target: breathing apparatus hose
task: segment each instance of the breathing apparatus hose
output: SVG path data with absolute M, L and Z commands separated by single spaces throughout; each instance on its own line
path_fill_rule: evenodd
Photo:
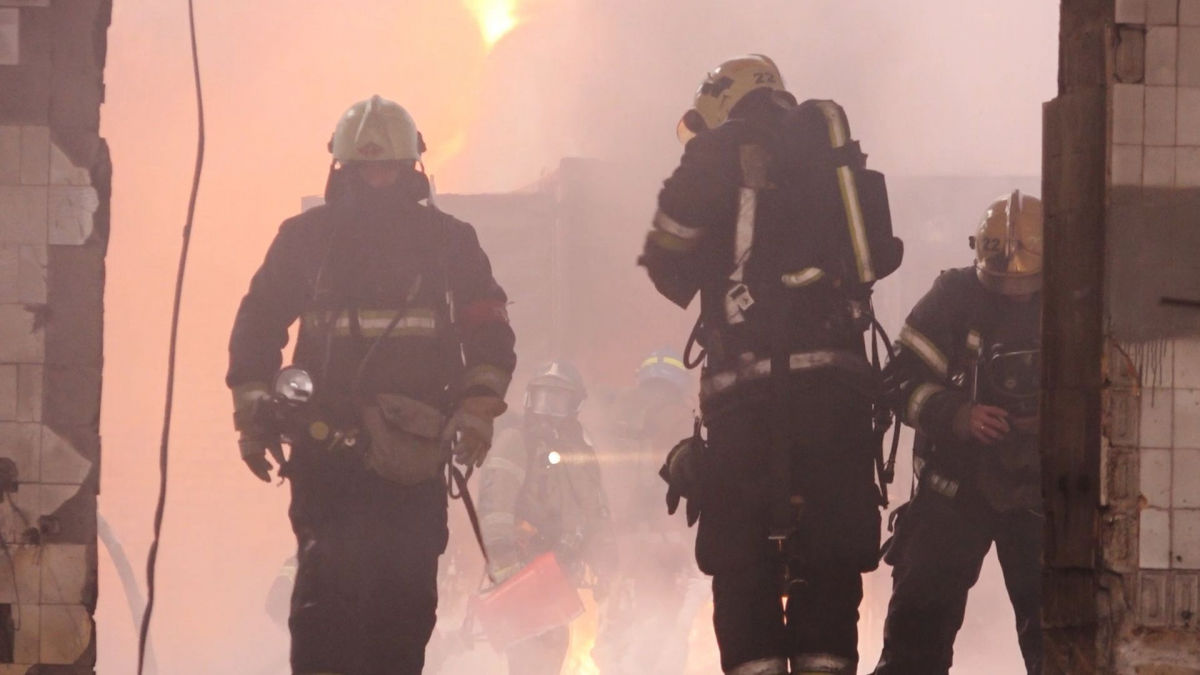
M 876 457 L 876 467 L 879 483 L 881 506 L 885 508 L 889 506 L 888 486 L 894 481 L 896 459 L 899 443 L 901 421 L 884 412 L 890 418 L 891 428 L 893 432 L 890 449 L 885 459 L 882 453 L 882 444 L 889 427 L 882 424 L 877 415 L 874 422 L 877 426 L 876 430 L 880 452 Z M 881 337 L 885 348 L 889 362 L 896 356 L 889 336 L 872 311 L 870 312 L 871 330 L 872 365 L 877 373 L 882 373 L 882 365 L 879 359 L 878 343 Z M 873 404 L 877 411 L 881 409 L 882 403 L 877 401 Z
M 200 180 L 202 172 L 205 142 L 204 113 L 198 56 L 193 0 L 187 0 L 189 31 L 197 109 L 197 148 L 192 182 L 182 236 L 182 243 L 174 292 L 169 345 L 166 392 L 159 458 L 159 488 L 153 524 L 153 538 L 147 556 L 147 598 L 139 633 L 137 674 L 142 675 L 144 670 L 149 629 L 156 596 L 155 573 L 161 530 L 165 507 L 168 472 L 169 443 L 175 374 L 176 352 L 183 283 Z

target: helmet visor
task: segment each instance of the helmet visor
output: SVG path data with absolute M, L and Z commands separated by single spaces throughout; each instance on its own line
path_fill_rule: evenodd
M 554 387 L 535 387 L 528 390 L 526 402 L 526 409 L 528 413 L 552 417 L 563 418 L 573 415 L 576 410 L 575 397 L 570 390 Z

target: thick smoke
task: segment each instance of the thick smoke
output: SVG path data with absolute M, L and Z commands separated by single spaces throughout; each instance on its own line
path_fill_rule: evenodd
M 374 92 L 398 100 L 414 113 L 431 148 L 426 161 L 442 192 L 504 192 L 532 186 L 570 156 L 601 158 L 622 167 L 630 189 L 613 212 L 650 214 L 658 184 L 679 157 L 674 127 L 704 72 L 724 57 L 749 51 L 770 54 L 798 97 L 834 98 L 844 105 L 871 164 L 893 176 L 898 233 L 914 246 L 908 267 L 882 284 L 883 311 L 893 326 L 942 267 L 967 263 L 965 237 L 985 202 L 1012 182 L 1002 178 L 973 194 L 903 192 L 904 176 L 1023 176 L 1022 189 L 1035 189 L 1040 165 L 1040 103 L 1055 95 L 1057 4 L 1028 0 L 870 2 L 559 0 L 516 2 L 518 24 L 489 50 L 466 4 L 451 1 L 398 3 L 378 0 L 350 3 L 220 0 L 198 6 L 208 143 L 183 315 L 170 489 L 159 575 L 159 601 L 152 638 L 162 673 L 285 673 L 286 635 L 263 611 L 267 589 L 294 543 L 285 518 L 286 488 L 268 489 L 250 477 L 237 458 L 224 379 L 226 342 L 236 306 L 280 221 L 298 210 L 301 195 L 320 193 L 328 164 L 325 143 L 341 110 Z M 170 294 L 194 149 L 195 125 L 183 6 L 149 0 L 114 2 L 102 132 L 112 147 L 114 166 L 113 227 L 108 261 L 102 510 L 136 562 L 146 551 L 153 503 Z M 1017 657 L 1010 610 L 990 566 L 968 609 L 956 673 L 1016 672 Z M 136 638 L 115 573 L 102 554 L 98 672 L 131 672 Z M 863 670 L 874 663 L 888 584 L 886 568 L 872 576 L 864 609 Z M 676 311 L 663 327 L 621 324 L 603 339 L 641 343 L 644 329 L 670 335 L 687 319 Z M 966 220 L 935 222 L 918 220 L 924 201 L 937 201 Z M 614 233 L 611 245 L 634 274 L 635 236 Z M 641 231 L 643 222 L 620 222 L 620 232 Z M 692 672 L 713 672 L 712 663 L 700 663 Z

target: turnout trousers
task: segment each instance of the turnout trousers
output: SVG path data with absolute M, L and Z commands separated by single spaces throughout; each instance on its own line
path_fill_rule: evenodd
M 357 458 L 321 455 L 302 450 L 288 463 L 293 494 L 289 514 L 298 544 L 298 564 L 289 620 L 292 669 L 296 675 L 331 672 L 341 675 L 420 675 L 424 662 L 424 650 L 436 622 L 437 592 L 437 561 L 447 542 L 447 503 L 444 483 L 438 478 L 409 488 L 389 481 L 366 469 Z
M 963 489 L 951 499 L 923 485 L 916 496 L 897 517 L 895 538 L 885 558 L 893 567 L 893 591 L 884 628 L 884 647 L 875 675 L 946 675 L 952 664 L 954 639 L 963 622 L 969 589 L 976 583 L 984 558 L 994 542 L 1007 591 L 1015 613 L 1018 640 L 1028 674 L 1035 675 L 1042 673 L 1042 636 L 1040 614 L 1042 531 L 1044 516 L 1028 509 L 997 514 L 977 496 Z
M 805 375 L 788 382 L 787 416 L 772 412 L 765 390 L 726 403 L 716 411 L 706 409 L 709 453 L 701 495 L 702 502 L 697 541 L 697 560 L 702 571 L 712 576 L 715 630 L 725 673 L 764 673 L 785 672 L 789 659 L 795 672 L 854 673 L 857 663 L 857 621 L 862 592 L 861 573 L 877 566 L 880 528 L 879 497 L 873 474 L 877 445 L 872 434 L 870 406 L 861 395 L 831 376 Z M 772 431 L 782 431 L 787 443 L 793 503 L 800 504 L 794 535 L 782 546 L 768 538 L 770 500 L 765 487 L 769 455 L 780 437 Z M 787 594 L 786 608 L 780 601 Z

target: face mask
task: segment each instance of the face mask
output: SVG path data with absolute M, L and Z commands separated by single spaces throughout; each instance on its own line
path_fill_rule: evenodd
M 528 392 L 526 398 L 526 411 L 531 414 L 559 418 L 571 417 L 576 412 L 572 394 L 568 390 L 551 387 L 535 387 Z

